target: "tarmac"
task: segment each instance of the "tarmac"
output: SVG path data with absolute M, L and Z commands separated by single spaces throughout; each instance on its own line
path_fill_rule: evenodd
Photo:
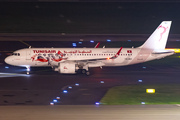
M 151 62 L 129 66 L 117 67 L 107 67 L 90 69 L 91 73 L 90 77 L 82 74 L 72 75 L 63 75 L 53 71 L 51 68 L 31 68 L 31 71 L 29 75 L 26 74 L 26 69 L 24 68 L 12 66 L 5 64 L 3 60 L 11 51 L 28 46 L 18 41 L 6 42 L 1 41 L 1 45 L 0 50 L 9 52 L 1 52 L 0 59 L 0 106 L 0 119 L 5 120 L 34 120 L 41 119 L 46 120 L 53 119 L 51 120 L 66 119 L 101 119 L 105 120 L 108 119 L 122 119 L 145 120 L 143 119 L 152 120 L 167 120 L 171 119 L 175 120 L 179 120 L 179 105 L 121 105 L 117 106 L 95 105 L 105 94 L 109 88 L 116 86 L 146 84 L 175 84 L 180 83 L 179 78 L 179 66 L 178 53 L 173 57 L 164 58 L 160 60 L 155 60 L 158 62 Z M 42 42 L 28 41 L 27 43 L 35 47 L 41 43 L 41 46 L 49 47 L 48 42 Z M 56 45 L 62 43 L 60 46 L 68 46 L 72 42 L 58 42 L 54 41 L 49 43 Z M 93 47 L 95 43 L 94 43 L 88 47 Z M 138 82 L 138 80 L 142 80 L 142 82 Z M 84 45 L 88 44 L 86 41 Z
M 176 105 L 129 105 L 109 106 L 97 106 L 93 105 L 71 106 L 67 105 L 65 106 L 0 106 L 0 119 L 5 120 L 57 120 L 86 120 L 121 120 L 172 120 L 179 120 L 180 118 L 180 108 Z

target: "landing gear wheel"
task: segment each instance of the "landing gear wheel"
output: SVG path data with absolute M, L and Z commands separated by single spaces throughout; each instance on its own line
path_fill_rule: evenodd
M 89 70 L 88 72 L 87 70 L 86 75 L 89 76 L 90 74 Z
M 84 69 L 82 69 L 82 73 L 85 74 L 86 72 L 86 70 Z

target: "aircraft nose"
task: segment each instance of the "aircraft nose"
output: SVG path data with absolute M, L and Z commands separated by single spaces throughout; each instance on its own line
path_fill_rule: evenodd
M 11 63 L 12 59 L 11 61 L 10 57 L 6 57 L 4 61 L 8 64 L 12 64 Z

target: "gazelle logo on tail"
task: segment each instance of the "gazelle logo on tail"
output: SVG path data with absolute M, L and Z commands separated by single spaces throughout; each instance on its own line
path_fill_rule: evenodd
M 160 35 L 160 37 L 159 42 L 161 40 L 163 35 L 166 31 L 168 28 L 168 27 L 159 26 L 158 29 L 163 28 L 164 30 Z

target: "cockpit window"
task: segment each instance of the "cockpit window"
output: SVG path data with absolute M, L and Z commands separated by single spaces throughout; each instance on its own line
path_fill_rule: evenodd
M 16 56 L 20 56 L 20 53 L 12 53 L 12 55 Z

